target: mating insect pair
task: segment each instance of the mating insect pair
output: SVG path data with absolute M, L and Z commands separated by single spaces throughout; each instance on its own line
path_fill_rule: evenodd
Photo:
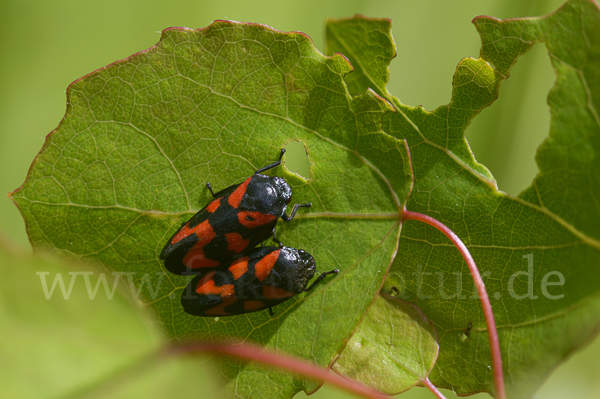
M 280 165 L 286 149 L 282 149 L 278 161 L 260 169 L 243 182 L 213 194 L 211 183 L 206 183 L 214 199 L 187 222 L 168 240 L 160 255 L 168 271 L 180 275 L 199 274 L 190 283 L 182 295 L 182 305 L 187 313 L 200 316 L 226 316 L 256 311 L 274 306 L 297 294 L 310 290 L 327 274 L 338 273 L 337 269 L 323 274 L 307 289 L 308 282 L 315 274 L 315 262 L 312 256 L 304 251 L 284 246 L 275 236 L 275 226 L 279 217 L 288 222 L 293 219 L 299 207 L 309 207 L 313 204 L 295 204 L 289 216 L 284 213 L 292 197 L 291 188 L 284 179 L 260 174 Z M 270 237 L 280 246 L 254 248 Z

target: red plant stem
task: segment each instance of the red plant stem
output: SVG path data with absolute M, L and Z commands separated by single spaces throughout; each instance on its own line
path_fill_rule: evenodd
M 425 378 L 425 380 L 421 382 L 438 398 L 441 399 L 446 399 L 444 395 L 430 382 L 428 378 Z
M 461 253 L 471 273 L 481 301 L 482 307 L 488 330 L 488 334 L 490 346 L 495 391 L 497 399 L 505 399 L 506 397 L 503 375 L 502 362 L 496 326 L 490 301 L 483 281 L 475 263 L 470 253 L 464 244 L 456 234 L 446 226 L 432 217 L 418 213 L 409 211 L 405 209 L 403 213 L 403 220 L 417 220 L 428 224 L 442 232 L 451 240 Z
M 219 344 L 194 343 L 177 347 L 172 347 L 168 348 L 167 352 L 206 352 L 227 355 L 247 360 L 257 361 L 278 368 L 288 370 L 307 377 L 321 381 L 326 381 L 342 389 L 359 396 L 370 399 L 389 399 L 389 397 L 374 389 L 368 387 L 362 384 L 343 377 L 331 372 L 327 369 L 319 367 L 313 364 L 287 356 L 267 351 L 253 345 L 242 343 L 229 344 L 225 343 Z

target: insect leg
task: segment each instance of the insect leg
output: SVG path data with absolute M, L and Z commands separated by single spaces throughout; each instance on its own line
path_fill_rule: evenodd
M 278 239 L 275 237 L 275 233 L 276 229 L 275 227 L 272 232 L 272 240 L 276 243 L 277 243 L 279 248 L 281 248 L 283 247 L 283 243 Z
M 328 275 L 331 274 L 337 274 L 339 273 L 339 269 L 334 269 L 334 270 L 327 272 L 322 273 L 306 290 L 305 288 L 305 292 L 307 292 L 311 290 L 322 280 Z
M 270 307 L 268 308 L 269 314 L 270 316 L 274 316 L 274 311 L 273 313 L 272 307 Z
M 210 183 L 206 183 L 206 185 L 210 192 L 213 197 L 213 198 L 217 198 L 216 197 L 213 191 Z
M 286 151 L 285 148 L 283 148 L 281 149 L 281 153 L 279 159 L 279 160 L 269 165 L 259 169 L 254 173 L 257 174 L 258 174 L 270 169 L 274 168 L 280 165 L 283 156 Z
M 308 203 L 306 204 L 295 204 L 290 215 L 290 216 L 283 214 L 281 218 L 286 222 L 289 222 L 294 218 L 298 208 L 301 207 L 312 207 L 312 203 Z

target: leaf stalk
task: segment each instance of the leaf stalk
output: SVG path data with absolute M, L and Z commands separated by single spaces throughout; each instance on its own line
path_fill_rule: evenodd
M 371 399 L 389 399 L 389 396 L 385 395 L 378 391 L 362 384 L 334 373 L 329 370 L 301 360 L 292 357 L 271 352 L 251 344 L 243 343 L 220 343 L 215 344 L 199 343 L 192 343 L 174 347 L 170 347 L 166 350 L 172 354 L 184 352 L 185 353 L 204 352 L 236 357 L 241 359 L 255 361 L 280 369 L 284 369 L 311 379 L 328 382 L 344 390 L 364 398 Z
M 485 286 L 478 269 L 468 249 L 456 234 L 446 226 L 432 217 L 422 214 L 404 209 L 402 217 L 403 221 L 410 220 L 417 220 L 425 223 L 437 229 L 449 238 L 458 249 L 462 255 L 471 273 L 481 301 L 483 311 L 487 326 L 489 339 L 495 392 L 498 399 L 506 399 L 506 395 L 503 375 L 502 362 L 496 325 L 490 301 Z
M 446 399 L 444 395 L 430 382 L 429 378 L 425 378 L 422 382 L 438 399 Z

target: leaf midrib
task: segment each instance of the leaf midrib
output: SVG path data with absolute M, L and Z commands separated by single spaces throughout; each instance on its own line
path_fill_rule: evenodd
M 193 216 L 200 210 L 188 210 L 177 212 L 169 212 L 153 210 L 145 210 L 116 204 L 114 205 L 89 205 L 73 203 L 57 203 L 33 200 L 23 197 L 22 199 L 31 203 L 52 206 L 79 207 L 89 209 L 120 209 L 140 214 L 154 215 L 167 217 L 189 215 Z M 350 212 L 352 213 L 338 212 L 312 212 L 304 214 L 297 214 L 293 219 L 328 218 L 368 219 L 401 219 L 401 213 L 392 212 L 370 213 Z

